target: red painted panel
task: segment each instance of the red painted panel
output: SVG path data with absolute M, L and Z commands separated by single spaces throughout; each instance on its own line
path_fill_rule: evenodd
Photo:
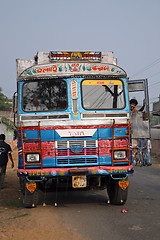
M 112 141 L 111 139 L 107 139 L 105 140 L 99 140 L 99 155 L 111 155 L 112 149 Z M 115 139 L 114 142 L 114 148 L 127 148 L 127 139 Z

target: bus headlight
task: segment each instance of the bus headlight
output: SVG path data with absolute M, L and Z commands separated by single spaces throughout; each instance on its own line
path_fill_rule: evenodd
M 114 151 L 114 159 L 117 160 L 126 159 L 126 151 Z
M 29 153 L 31 154 L 26 154 L 26 162 L 29 163 L 33 163 L 40 162 L 40 155 L 37 153 Z

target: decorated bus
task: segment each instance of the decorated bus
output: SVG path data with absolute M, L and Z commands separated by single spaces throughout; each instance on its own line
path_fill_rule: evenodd
M 107 193 L 111 204 L 125 204 L 127 198 L 129 181 L 127 176 L 133 173 L 132 158 L 131 133 L 130 112 L 127 75 L 125 71 L 117 65 L 117 59 L 114 58 L 113 52 L 73 52 L 52 51 L 48 52 L 38 52 L 34 59 L 30 60 L 23 60 L 17 59 L 17 97 L 18 101 L 17 108 L 18 144 L 19 163 L 18 164 L 18 175 L 23 196 L 23 202 L 26 207 L 32 207 L 38 205 L 38 195 L 40 190 L 46 191 L 48 183 L 56 187 L 62 182 L 74 190 L 79 189 L 107 189 L 106 194 L 107 199 Z

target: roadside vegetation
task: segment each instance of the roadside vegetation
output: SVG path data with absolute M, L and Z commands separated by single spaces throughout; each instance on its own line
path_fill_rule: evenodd
M 11 106 L 11 100 L 6 97 L 2 92 L 2 88 L 0 86 L 0 111 L 5 111 L 10 110 Z

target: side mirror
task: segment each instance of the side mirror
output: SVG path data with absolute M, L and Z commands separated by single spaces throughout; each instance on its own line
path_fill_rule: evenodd
M 17 105 L 18 107 L 17 98 L 17 92 L 15 92 L 13 96 L 13 112 L 16 113 L 17 113 Z
M 14 119 L 14 125 L 17 125 L 15 124 L 16 120 L 15 122 L 16 119 L 16 116 L 18 107 L 17 94 L 17 92 L 15 92 L 13 96 L 13 105 Z

